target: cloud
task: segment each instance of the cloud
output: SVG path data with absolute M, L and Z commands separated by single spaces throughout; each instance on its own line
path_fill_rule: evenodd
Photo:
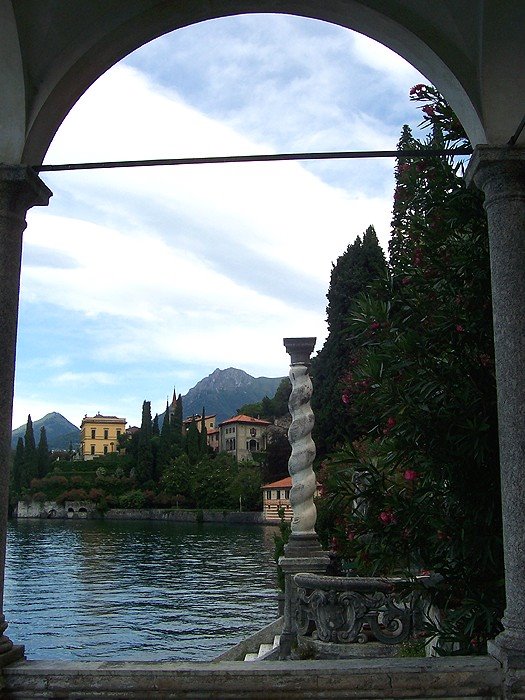
M 112 385 L 117 384 L 117 379 L 115 376 L 108 373 L 100 372 L 65 372 L 53 377 L 53 381 L 54 381 L 60 384 L 73 384 L 79 388 L 89 384 Z
M 174 384 L 183 393 L 216 367 L 238 366 L 256 376 L 282 376 L 289 368 L 282 337 L 317 335 L 319 349 L 326 333 L 325 316 L 326 296 L 332 264 L 367 226 L 373 223 L 385 248 L 388 239 L 393 183 L 391 161 L 317 162 L 194 166 L 171 168 L 84 171 L 42 175 L 55 194 L 48 209 L 31 209 L 25 234 L 15 415 L 58 410 L 77 421 L 86 413 L 99 411 L 125 415 L 136 424 L 143 398 L 150 398 L 161 409 Z M 53 163 L 314 150 L 393 148 L 402 123 L 418 120 L 407 98 L 412 71 L 346 30 L 322 23 L 283 16 L 256 15 L 207 22 L 174 33 L 143 47 L 104 75 L 79 101 L 56 135 L 45 161 Z M 53 358 L 66 358 L 66 364 L 53 366 Z

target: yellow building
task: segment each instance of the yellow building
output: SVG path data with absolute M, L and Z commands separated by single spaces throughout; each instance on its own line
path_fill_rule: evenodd
M 267 441 L 268 427 L 272 425 L 269 421 L 258 419 L 245 415 L 237 415 L 219 424 L 220 435 L 219 438 L 219 450 L 230 454 L 235 457 L 238 461 L 242 461 L 251 459 L 253 454 L 261 451 L 265 451 L 267 446 Z
M 90 460 L 102 456 L 116 452 L 118 449 L 118 437 L 125 432 L 126 422 L 126 418 L 119 418 L 115 416 L 104 416 L 99 413 L 93 417 L 84 416 L 81 425 L 81 452 L 83 460 Z

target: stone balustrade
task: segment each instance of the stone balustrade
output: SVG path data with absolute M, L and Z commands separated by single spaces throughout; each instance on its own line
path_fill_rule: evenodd
M 322 642 L 344 643 L 376 641 L 386 645 L 398 644 L 406 640 L 414 629 L 420 628 L 420 593 L 412 588 L 408 579 L 392 578 L 342 577 L 320 575 L 309 573 L 298 573 L 293 577 L 297 588 L 297 634 L 303 636 L 312 635 Z

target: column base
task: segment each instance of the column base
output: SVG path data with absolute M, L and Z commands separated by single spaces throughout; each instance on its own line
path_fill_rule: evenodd
M 0 654 L 0 669 L 12 663 L 23 660 L 25 657 L 24 653 L 26 648 L 22 645 L 13 645 L 9 650 L 5 652 Z
M 504 671 L 525 669 L 525 649 L 514 648 L 506 644 L 505 631 L 494 639 L 487 642 L 487 649 L 488 653 L 499 661 L 502 665 Z
M 322 566 L 327 566 L 329 562 L 329 554 L 322 549 L 316 533 L 310 534 L 297 534 L 292 532 L 288 542 L 285 546 L 281 566 L 288 560 L 305 559 L 310 560 L 314 563 L 318 558 L 323 560 Z M 314 573 L 313 569 L 309 568 L 301 570 L 309 573 Z M 293 572 L 299 574 L 299 570 Z
M 279 563 L 285 575 L 285 597 L 283 630 L 281 634 L 279 649 L 279 656 L 281 660 L 289 659 L 297 643 L 297 626 L 296 622 L 297 606 L 297 589 L 293 578 L 296 573 L 316 573 L 321 574 L 325 573 L 330 562 L 329 555 L 321 547 L 316 534 L 292 534 L 285 548 L 285 554 L 279 559 Z

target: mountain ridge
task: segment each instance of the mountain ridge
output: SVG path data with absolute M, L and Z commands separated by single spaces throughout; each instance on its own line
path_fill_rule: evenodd
M 273 397 L 283 377 L 272 378 L 266 377 L 255 378 L 243 370 L 231 367 L 223 370 L 217 368 L 209 375 L 200 380 L 182 397 L 183 405 L 184 418 L 201 413 L 203 406 L 208 415 L 216 414 L 217 424 L 233 416 L 242 405 L 262 400 L 264 396 Z M 41 426 L 45 426 L 49 450 L 67 450 L 71 442 L 74 448 L 80 441 L 80 429 L 58 412 L 51 412 L 33 422 L 33 429 L 36 443 L 38 444 Z M 24 438 L 26 426 L 25 424 L 12 431 L 12 447 L 15 448 L 19 437 Z M 164 414 L 159 414 L 161 420 Z
M 33 422 L 33 429 L 36 445 L 39 441 L 41 427 L 45 427 L 48 445 L 50 450 L 55 450 L 68 449 L 70 442 L 75 448 L 80 443 L 80 429 L 58 412 L 51 412 Z M 15 448 L 19 438 L 24 438 L 26 427 L 26 423 L 13 430 L 11 443 L 13 448 Z

